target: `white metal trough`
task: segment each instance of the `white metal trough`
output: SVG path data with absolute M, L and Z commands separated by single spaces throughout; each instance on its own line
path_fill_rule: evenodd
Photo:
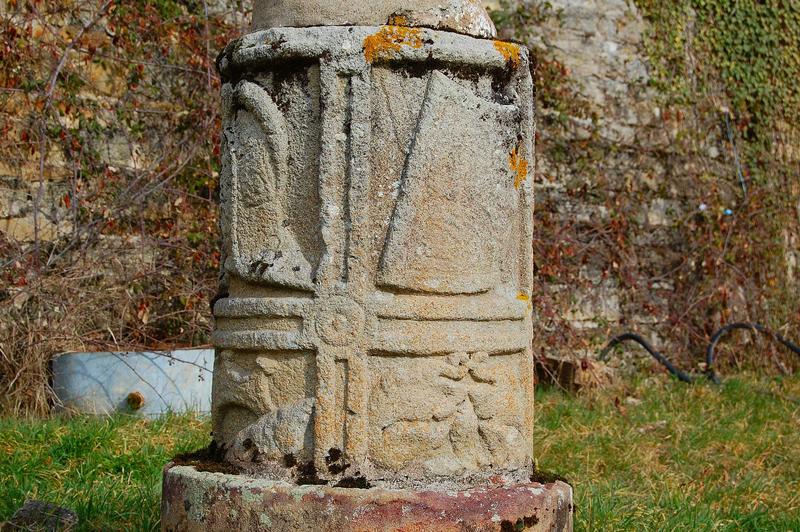
M 99 415 L 123 412 L 149 416 L 156 416 L 170 412 L 179 413 L 189 412 L 210 413 L 212 377 L 214 354 L 214 349 L 185 349 L 168 352 L 127 352 L 67 353 L 56 356 L 53 360 L 53 387 L 58 400 L 57 408 L 61 410 Z

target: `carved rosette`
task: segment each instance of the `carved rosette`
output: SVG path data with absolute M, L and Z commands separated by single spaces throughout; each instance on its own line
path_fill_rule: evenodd
M 516 45 L 426 29 L 383 27 L 282 28 L 253 33 L 231 44 L 221 57 L 224 115 L 221 228 L 224 239 L 223 297 L 215 304 L 217 360 L 213 397 L 214 438 L 228 448 L 228 460 L 257 464 L 290 477 L 297 464 L 310 463 L 316 479 L 333 481 L 348 475 L 393 481 L 503 473 L 525 475 L 531 463 L 533 397 L 530 311 L 532 204 L 528 162 L 533 160 L 532 86 L 526 50 Z

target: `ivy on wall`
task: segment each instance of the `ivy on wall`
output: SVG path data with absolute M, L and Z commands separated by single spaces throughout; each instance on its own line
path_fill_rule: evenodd
M 646 22 L 641 56 L 646 59 L 650 91 L 629 90 L 627 104 L 659 108 L 656 122 L 639 125 L 633 142 L 607 142 L 599 133 L 604 124 L 617 120 L 613 108 L 593 109 L 579 95 L 580 80 L 572 77 L 547 44 L 551 31 L 561 26 L 563 13 L 556 7 L 567 3 L 530 0 L 505 2 L 495 19 L 504 36 L 529 43 L 536 61 L 537 101 L 539 115 L 538 158 L 561 171 L 556 184 L 544 173 L 539 173 L 534 244 L 538 275 L 534 292 L 539 317 L 535 337 L 539 354 L 581 355 L 595 351 L 613 334 L 632 329 L 657 336 L 670 356 L 691 367 L 700 360 L 711 334 L 723 323 L 741 320 L 758 321 L 790 335 L 800 324 L 800 310 L 796 302 L 798 206 L 800 199 L 800 87 L 800 3 L 780 0 L 631 0 L 630 4 Z M 599 300 L 620 297 L 620 322 L 596 318 L 591 329 L 574 329 L 569 316 L 587 294 Z M 775 356 L 741 359 L 746 334 L 732 339 L 722 363 L 764 365 L 791 364 L 761 344 L 756 350 Z M 665 213 L 670 225 L 654 228 L 646 220 L 658 204 L 671 206 Z M 575 118 L 590 120 L 594 129 L 580 134 L 569 123 Z M 599 278 L 587 280 L 585 271 L 599 271 Z M 575 211 L 594 213 L 576 220 Z
M 745 154 L 754 165 L 754 178 L 769 179 L 757 169 L 757 163 L 771 156 L 776 129 L 791 128 L 800 122 L 800 28 L 800 3 L 790 0 L 680 0 L 669 2 L 650 0 L 635 0 L 636 4 L 650 24 L 646 42 L 654 85 L 675 103 L 696 104 L 709 98 L 734 115 L 736 124 L 744 140 Z
M 693 329 L 709 334 L 709 315 L 723 321 L 747 318 L 762 321 L 775 328 L 795 330 L 800 320 L 800 309 L 792 295 L 796 290 L 794 266 L 798 231 L 798 201 L 800 197 L 800 125 L 800 4 L 791 0 L 684 0 L 669 2 L 638 0 L 634 1 L 649 24 L 644 43 L 650 62 L 652 79 L 666 105 L 686 109 L 691 116 L 680 144 L 683 152 L 699 154 L 709 131 L 717 130 L 728 156 L 728 173 L 699 175 L 695 180 L 703 200 L 727 207 L 701 213 L 680 229 L 685 240 L 685 252 L 702 259 L 695 268 L 678 279 L 685 291 L 692 290 L 709 295 L 698 307 Z M 748 316 L 733 315 L 729 302 L 734 297 L 746 302 Z

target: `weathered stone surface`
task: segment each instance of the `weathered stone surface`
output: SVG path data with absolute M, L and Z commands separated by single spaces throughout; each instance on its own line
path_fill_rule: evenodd
M 561 481 L 550 484 L 528 483 L 489 485 L 462 491 L 359 489 L 349 489 L 321 486 L 299 486 L 279 481 L 259 480 L 227 474 L 199 472 L 194 467 L 168 466 L 164 478 L 162 502 L 162 531 L 179 531 L 283 530 L 324 532 L 379 531 L 503 531 L 512 530 L 567 531 L 572 529 L 572 489 Z
M 27 500 L 23 506 L 16 511 L 8 522 L 2 524 L 2 530 L 14 531 L 19 530 L 38 530 L 50 532 L 65 532 L 73 530 L 77 527 L 79 519 L 74 511 L 41 500 Z
M 230 45 L 220 59 L 224 112 L 221 225 L 224 242 L 222 297 L 215 305 L 217 358 L 213 396 L 214 439 L 227 448 L 227 459 L 252 475 L 275 480 L 297 480 L 313 469 L 315 480 L 332 484 L 348 478 L 363 478 L 377 486 L 407 487 L 436 481 L 461 490 L 500 475 L 512 482 L 524 482 L 530 475 L 532 443 L 531 267 L 532 200 L 528 162 L 533 160 L 532 86 L 526 50 L 515 45 L 420 27 L 351 27 L 279 28 L 248 35 Z
M 479 37 L 492 38 L 496 36 L 496 31 L 493 23 L 479 0 L 378 0 L 369 2 L 333 0 L 263 0 L 255 2 L 253 16 L 253 29 L 265 29 L 275 27 L 303 27 L 329 25 L 350 25 L 373 26 L 389 23 L 400 26 L 421 26 L 437 29 L 453 31 Z
M 8 239 L 20 242 L 29 242 L 34 241 L 36 237 L 43 241 L 51 241 L 55 239 L 59 236 L 69 232 L 68 224 L 64 224 L 60 227 L 43 216 L 39 217 L 38 234 L 37 233 L 36 222 L 33 215 L 23 217 L 0 219 L 0 232 Z
M 73 230 L 70 221 L 65 215 L 66 211 L 63 204 L 63 196 L 69 191 L 67 183 L 44 181 L 42 184 L 8 176 L 2 176 L 3 170 L 0 166 L 0 232 L 4 238 L 21 243 L 33 241 L 37 235 L 40 241 L 51 241 L 68 234 Z M 38 210 L 38 223 L 36 217 L 35 198 L 41 195 Z

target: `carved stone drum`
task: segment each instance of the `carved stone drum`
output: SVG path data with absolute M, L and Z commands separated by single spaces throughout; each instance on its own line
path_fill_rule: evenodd
M 496 30 L 477 0 L 256 0 L 254 16 L 256 31 L 228 45 L 217 63 L 223 78 L 221 221 L 224 253 L 220 295 L 214 306 L 216 355 L 212 400 L 214 445 L 196 459 L 181 458 L 164 469 L 161 530 L 371 531 L 572 530 L 572 492 L 568 483 L 532 476 L 533 418 L 533 374 L 531 349 L 533 94 L 527 49 L 492 39 Z
M 405 486 L 438 479 L 461 486 L 474 485 L 495 474 L 517 482 L 529 479 L 532 460 L 533 400 L 531 337 L 532 199 L 529 178 L 533 133 L 532 85 L 526 49 L 517 45 L 424 28 L 399 26 L 359 27 L 277 28 L 251 34 L 227 47 L 218 64 L 224 79 L 223 163 L 221 193 L 224 248 L 223 297 L 215 303 L 217 359 L 213 387 L 213 439 L 227 450 L 227 460 L 271 478 L 331 482 L 362 478 L 374 485 Z

